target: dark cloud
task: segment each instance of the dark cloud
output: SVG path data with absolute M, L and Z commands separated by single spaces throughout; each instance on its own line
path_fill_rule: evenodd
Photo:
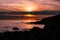
M 53 0 L 56 1 L 60 2 L 60 0 Z

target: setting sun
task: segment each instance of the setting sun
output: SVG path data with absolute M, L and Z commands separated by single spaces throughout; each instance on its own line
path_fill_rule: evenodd
M 23 5 L 21 9 L 21 11 L 27 12 L 31 12 L 38 11 L 39 10 L 39 6 L 35 4 L 25 4 L 27 5 Z
M 26 11 L 30 12 L 36 9 L 32 6 L 28 6 L 30 7 L 26 7 Z M 30 14 L 30 16 L 31 16 L 31 15 Z

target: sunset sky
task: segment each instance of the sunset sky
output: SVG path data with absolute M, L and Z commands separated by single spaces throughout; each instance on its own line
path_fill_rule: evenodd
M 0 11 L 37 11 L 50 10 L 55 10 L 60 11 L 60 0 L 0 0 Z

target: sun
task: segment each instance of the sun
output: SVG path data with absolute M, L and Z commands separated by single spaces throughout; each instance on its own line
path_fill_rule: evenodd
M 28 6 L 26 9 L 26 11 L 30 12 L 34 10 L 35 10 L 33 6 Z M 30 15 L 31 17 L 31 14 Z
M 22 10 L 22 11 L 27 12 L 31 12 L 39 10 L 37 9 L 39 8 L 35 5 L 27 5 L 29 6 L 24 6 Z

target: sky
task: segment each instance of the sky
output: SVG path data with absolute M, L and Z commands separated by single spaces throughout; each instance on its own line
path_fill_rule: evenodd
M 60 0 L 0 0 L 0 11 L 31 11 L 32 10 L 33 11 L 37 11 L 50 10 L 55 10 L 60 11 Z M 28 9 L 29 9 L 30 10 L 28 10 Z

